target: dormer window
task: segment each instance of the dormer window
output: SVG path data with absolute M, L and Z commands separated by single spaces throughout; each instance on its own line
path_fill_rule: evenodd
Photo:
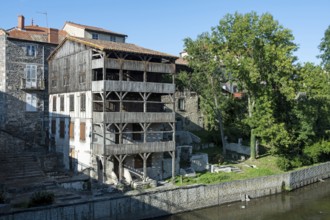
M 36 54 L 36 46 L 34 45 L 27 45 L 26 50 L 26 55 L 29 56 L 35 56 Z
M 92 33 L 92 39 L 94 39 L 98 40 L 99 39 L 99 35 L 96 33 Z

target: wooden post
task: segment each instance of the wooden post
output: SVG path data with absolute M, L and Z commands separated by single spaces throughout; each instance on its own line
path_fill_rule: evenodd
M 105 114 L 105 108 L 106 90 L 106 70 L 105 66 L 106 54 L 107 53 L 103 52 L 103 56 L 102 57 L 103 61 L 103 65 L 102 69 L 103 73 L 103 93 L 102 97 L 103 101 L 103 109 L 102 107 L 103 115 L 103 158 L 105 158 L 106 146 L 106 129 Z M 103 183 L 105 180 L 104 176 L 105 177 L 106 175 L 105 170 L 105 160 L 103 160 Z
M 123 177 L 123 163 L 125 159 L 127 156 L 128 155 L 114 155 L 117 160 L 118 160 L 119 164 L 119 176 L 118 178 L 120 183 L 122 181 Z
M 146 182 L 147 178 L 147 160 L 151 153 L 142 153 L 144 154 L 139 154 L 140 156 L 143 160 L 143 182 Z
M 172 183 L 176 182 L 175 181 L 175 150 L 171 152 L 167 152 L 171 155 L 172 159 Z

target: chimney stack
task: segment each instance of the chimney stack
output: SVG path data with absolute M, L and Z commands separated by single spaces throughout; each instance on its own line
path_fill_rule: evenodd
M 58 35 L 59 33 L 58 29 L 50 28 L 48 28 L 48 42 L 51 43 L 58 43 L 59 40 Z
M 19 15 L 18 18 L 18 26 L 17 26 L 19 30 L 23 30 L 25 27 L 25 19 L 23 15 Z

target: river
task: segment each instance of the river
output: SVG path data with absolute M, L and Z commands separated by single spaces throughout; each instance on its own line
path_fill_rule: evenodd
M 174 215 L 156 219 L 167 220 L 212 220 L 216 219 L 223 220 L 253 220 L 302 220 L 330 220 L 330 179 L 326 180 L 327 181 L 316 183 L 294 191 L 261 198 L 253 199 L 247 202 L 237 202 L 198 210 Z

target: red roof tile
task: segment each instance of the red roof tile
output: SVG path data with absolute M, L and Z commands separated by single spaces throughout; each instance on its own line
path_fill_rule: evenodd
M 56 29 L 43 27 L 35 26 L 24 26 L 26 27 L 22 30 L 16 29 L 18 28 L 11 29 L 7 31 L 8 35 L 8 37 L 17 39 L 33 41 L 40 42 L 50 43 L 54 44 L 58 44 L 65 38 L 67 34 L 65 31 Z M 50 33 L 53 36 L 49 38 Z M 55 36 L 57 33 L 58 37 Z

